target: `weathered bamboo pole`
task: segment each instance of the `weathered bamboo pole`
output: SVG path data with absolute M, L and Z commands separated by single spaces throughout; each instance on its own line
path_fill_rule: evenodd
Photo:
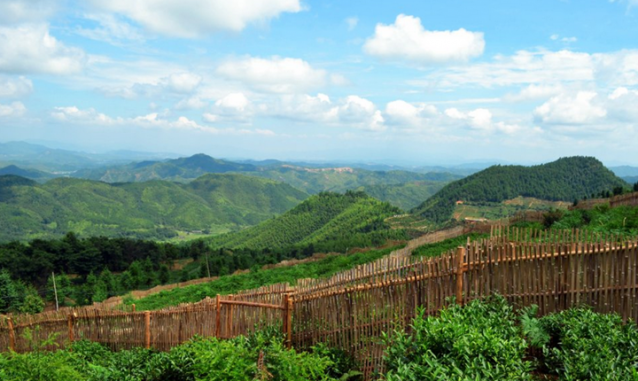
M 151 342 L 150 321 L 150 311 L 145 311 L 145 347 L 149 350 L 151 346 Z
M 11 351 L 15 351 L 15 336 L 14 327 L 12 319 L 8 316 L 7 320 L 9 331 L 9 347 Z
M 70 344 L 72 344 L 74 341 L 74 332 L 73 328 L 74 324 L 74 318 L 73 314 L 69 314 L 68 317 L 67 322 L 68 320 L 68 335 Z
M 294 297 L 290 294 L 284 294 L 284 305 L 285 307 L 283 311 L 283 320 L 284 334 L 286 338 L 286 346 L 291 349 L 292 343 L 292 320 Z
M 220 338 L 221 330 L 221 301 L 220 296 L 221 295 L 217 294 L 216 301 L 216 317 L 215 336 L 216 338 Z
M 459 246 L 456 253 L 457 266 L 456 275 L 456 301 L 459 305 L 463 305 L 463 280 L 465 269 L 464 267 L 465 247 Z

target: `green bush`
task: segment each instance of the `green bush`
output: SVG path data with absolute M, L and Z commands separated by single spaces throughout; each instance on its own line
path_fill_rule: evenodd
M 473 301 L 465 307 L 455 305 L 441 311 L 440 317 L 426 317 L 422 309 L 413 321 L 410 335 L 403 331 L 396 332 L 394 337 L 385 336 L 385 340 L 388 345 L 385 356 L 385 363 L 387 368 L 386 381 L 468 380 L 531 380 L 532 363 L 523 360 L 527 349 L 527 344 L 520 334 L 512 307 L 501 297 L 494 297 L 486 301 Z
M 598 314 L 586 308 L 577 308 L 539 318 L 522 321 L 525 333 L 536 332 L 531 336 L 531 343 L 542 351 L 540 362 L 541 369 L 558 376 L 564 381 L 587 380 L 598 380 L 615 381 L 638 380 L 638 330 L 634 323 L 624 324 L 619 316 L 614 314 Z

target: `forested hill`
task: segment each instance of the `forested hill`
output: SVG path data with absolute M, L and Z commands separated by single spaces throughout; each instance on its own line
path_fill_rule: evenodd
M 570 201 L 587 197 L 605 191 L 610 191 L 616 187 L 628 187 L 627 183 L 616 176 L 599 161 L 591 157 L 571 157 L 560 159 L 554 162 L 530 167 L 520 166 L 494 166 L 447 185 L 436 194 L 414 209 L 412 213 L 438 223 L 450 219 L 454 209 L 456 201 L 480 201 L 499 202 L 521 196 L 557 201 L 557 200 Z
M 373 198 L 362 192 L 349 191 L 344 194 L 325 192 L 313 196 L 291 210 L 278 217 L 246 230 L 213 238 L 210 244 L 214 247 L 260 249 L 267 248 L 278 248 L 294 246 L 303 247 L 314 245 L 320 248 L 322 243 L 331 242 L 328 249 L 351 245 L 363 247 L 382 243 L 391 238 L 405 239 L 404 231 L 393 231 L 383 220 L 401 211 L 397 208 Z
M 82 236 L 101 235 L 113 237 L 166 238 L 176 235 L 180 231 L 226 231 L 256 224 L 291 209 L 307 198 L 307 194 L 288 185 L 270 180 L 231 174 L 207 174 L 187 184 L 159 181 L 108 184 L 102 182 L 78 179 L 60 178 L 39 184 L 18 176 L 0 176 L 0 241 L 56 237 L 72 231 Z
M 191 180 L 208 173 L 216 173 L 239 172 L 254 171 L 258 168 L 250 164 L 242 164 L 213 158 L 203 154 L 192 155 L 194 156 L 164 161 L 146 161 L 128 164 L 95 169 L 79 170 L 72 175 L 75 177 L 108 182 L 136 182 L 154 180 L 171 180 L 180 181 Z

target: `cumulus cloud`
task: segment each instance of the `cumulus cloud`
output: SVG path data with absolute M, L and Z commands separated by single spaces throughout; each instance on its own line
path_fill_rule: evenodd
M 197 37 L 220 31 L 227 31 L 238 32 L 244 29 L 248 24 L 265 22 L 285 12 L 295 13 L 303 10 L 299 0 L 236 0 L 232 1 L 218 0 L 137 0 L 133 2 L 129 0 L 91 0 L 92 4 L 99 9 L 117 13 L 123 15 L 153 32 L 168 36 L 187 38 Z
M 385 129 L 383 115 L 370 100 L 355 95 L 351 95 L 333 102 L 329 96 L 320 93 L 315 96 L 298 94 L 281 96 L 278 101 L 261 110 L 260 113 L 279 118 L 317 124 L 348 127 L 371 131 L 381 131 Z
M 11 117 L 17 117 L 21 116 L 25 114 L 27 110 L 25 106 L 20 102 L 14 102 L 8 105 L 0 104 L 0 117 L 4 118 Z
M 480 108 L 466 112 L 461 111 L 455 108 L 449 108 L 444 111 L 444 113 L 449 119 L 446 123 L 457 122 L 452 125 L 459 124 L 470 129 L 484 133 L 491 133 L 498 132 L 506 134 L 513 134 L 519 132 L 524 128 L 519 125 L 500 121 L 496 123 L 493 119 L 493 115 L 491 111 L 484 108 Z
M 469 31 L 462 29 L 451 31 L 429 31 L 424 29 L 419 18 L 401 14 L 396 19 L 394 24 L 389 25 L 377 24 L 374 35 L 365 42 L 363 49 L 367 54 L 384 59 L 399 59 L 425 65 L 467 61 L 471 58 L 483 55 L 485 44 L 483 33 Z
M 607 110 L 596 101 L 598 94 L 592 91 L 579 91 L 574 96 L 562 94 L 554 97 L 534 110 L 535 119 L 539 122 L 547 124 L 572 125 L 583 124 L 590 124 L 598 122 L 607 115 Z
M 44 20 L 55 11 L 57 4 L 57 0 L 2 0 L 0 3 L 0 24 L 15 24 L 27 22 L 36 22 Z
M 242 93 L 238 92 L 229 94 L 217 100 L 212 107 L 210 112 L 205 113 L 203 116 L 205 120 L 211 123 L 226 121 L 248 124 L 251 122 L 253 114 L 253 106 L 249 99 Z
M 388 124 L 399 126 L 415 127 L 427 125 L 429 119 L 437 115 L 438 112 L 435 106 L 422 103 L 412 104 L 402 100 L 398 100 L 387 103 L 384 115 Z
M 80 71 L 84 66 L 87 58 L 85 53 L 80 48 L 68 47 L 49 34 L 48 26 L 44 25 L 23 25 L 16 28 L 0 27 L 0 72 L 19 73 L 71 74 Z
M 0 98 L 20 98 L 30 94 L 33 90 L 33 86 L 32 81 L 22 76 L 14 77 L 0 76 Z
M 275 93 L 296 93 L 324 86 L 330 78 L 325 70 L 315 69 L 307 62 L 302 59 L 274 57 L 268 59 L 251 57 L 241 59 L 231 60 L 221 64 L 216 71 L 229 79 L 240 81 L 254 89 L 259 91 Z

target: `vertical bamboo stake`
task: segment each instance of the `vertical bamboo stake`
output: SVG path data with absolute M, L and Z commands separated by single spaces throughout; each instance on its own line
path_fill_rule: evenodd
M 233 311 L 234 307 L 232 304 L 228 306 L 228 313 L 226 321 L 226 333 L 229 338 L 233 337 L 232 333 L 232 329 Z M 234 299 L 233 295 L 228 295 L 229 300 L 233 300 Z
M 69 342 L 72 343 L 73 343 L 74 339 L 74 332 L 73 328 L 74 322 L 74 318 L 73 314 L 69 314 L 68 317 L 68 332 Z
M 136 305 L 134 304 L 132 304 L 132 312 L 136 312 Z
M 216 338 L 220 338 L 221 330 L 221 303 L 220 296 L 221 295 L 217 294 L 216 301 L 216 321 L 215 336 Z
M 15 335 L 13 322 L 11 318 L 7 318 L 7 319 L 9 331 L 9 347 L 11 351 L 15 351 Z
M 150 349 L 151 343 L 150 321 L 150 311 L 145 311 L 145 345 L 147 349 Z
M 465 247 L 459 246 L 456 254 L 457 258 L 457 264 L 456 295 L 456 300 L 459 305 L 463 305 L 463 283 L 464 265 Z
M 291 347 L 292 331 L 292 325 L 291 327 L 292 319 L 292 298 L 290 294 L 284 294 L 283 304 L 282 319 L 283 331 L 287 347 L 289 348 Z

